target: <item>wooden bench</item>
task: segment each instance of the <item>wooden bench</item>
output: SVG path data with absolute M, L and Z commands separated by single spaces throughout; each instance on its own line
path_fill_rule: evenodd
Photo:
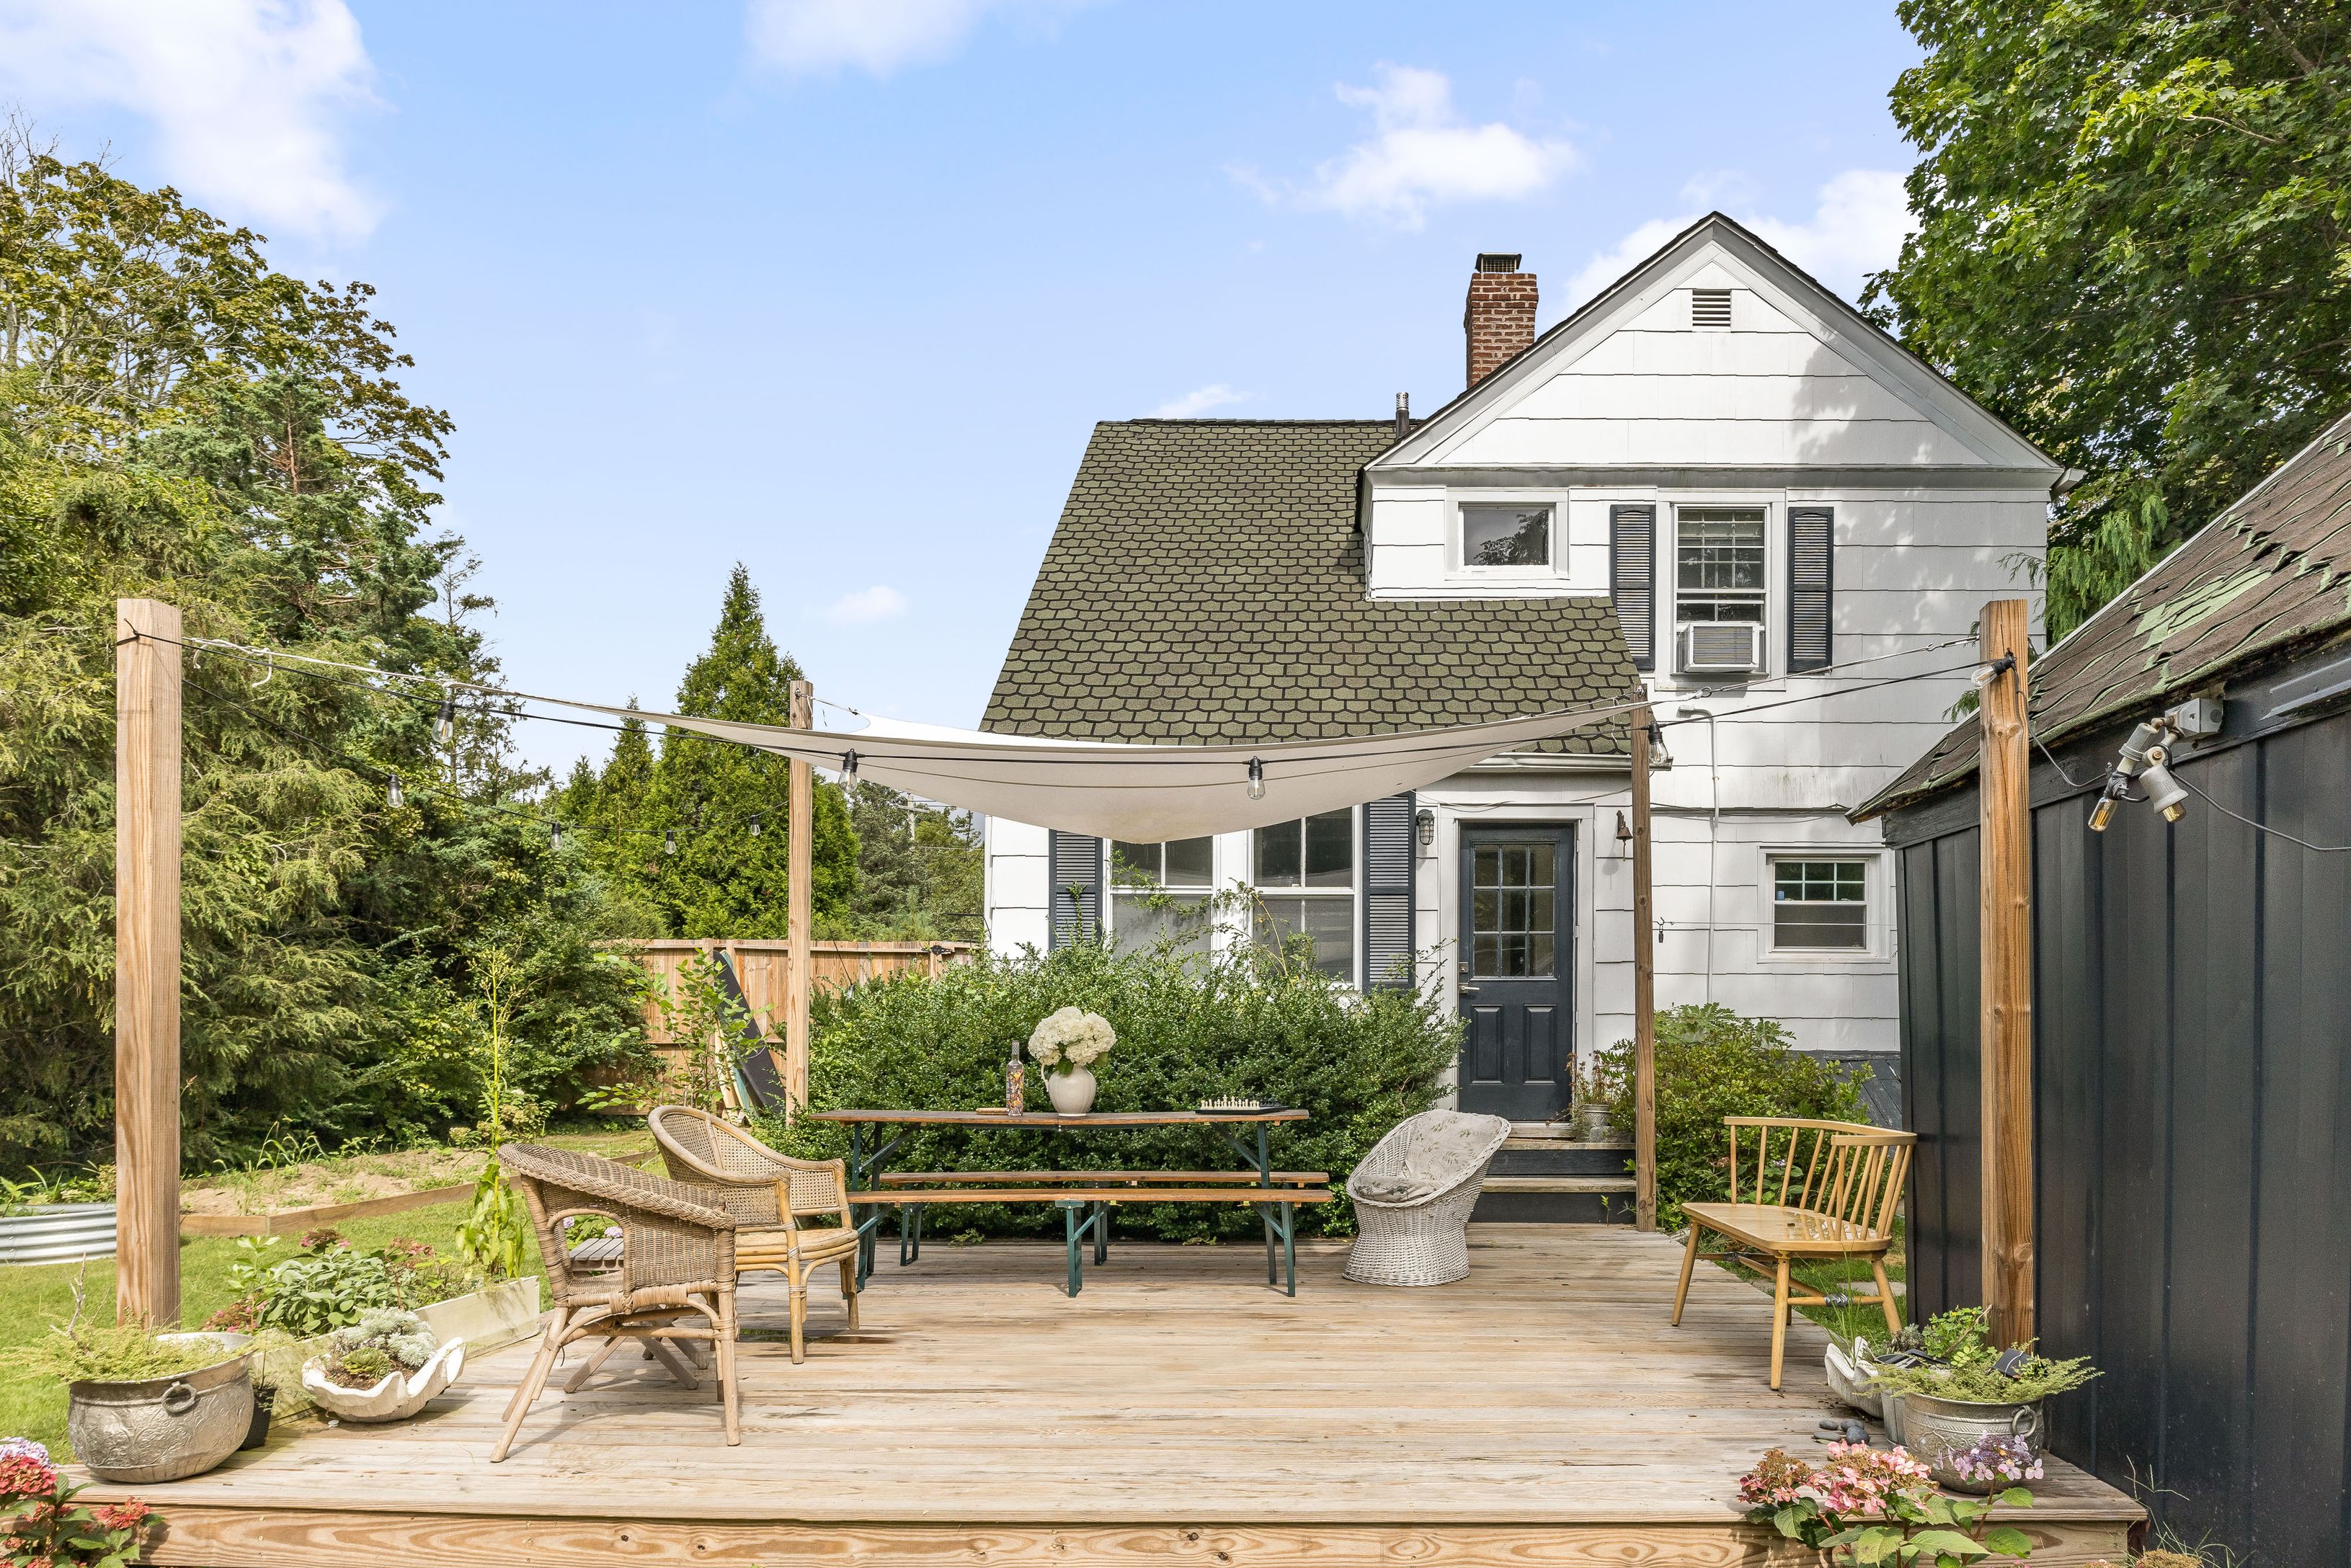
M 900 1262 L 903 1267 L 919 1260 L 924 1212 L 940 1204 L 1052 1203 L 1063 1210 L 1068 1257 L 1068 1295 L 1081 1291 L 1082 1243 L 1091 1240 L 1096 1265 L 1107 1260 L 1110 1206 L 1123 1202 L 1242 1202 L 1281 1212 L 1279 1225 L 1266 1214 L 1269 1283 L 1285 1283 L 1276 1255 L 1277 1239 L 1287 1271 L 1286 1292 L 1295 1296 L 1294 1206 L 1332 1201 L 1326 1172 L 1274 1172 L 1262 1180 L 1254 1171 L 1078 1171 L 893 1172 L 881 1176 L 876 1190 L 851 1193 L 851 1203 L 895 1206 L 900 1215 Z

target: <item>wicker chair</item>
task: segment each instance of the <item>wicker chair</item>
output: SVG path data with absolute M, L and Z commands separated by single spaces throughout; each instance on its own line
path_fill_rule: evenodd
M 695 1373 L 678 1349 L 714 1348 L 727 1444 L 740 1443 L 738 1392 L 735 1376 L 736 1220 L 708 1202 L 702 1191 L 593 1155 L 532 1145 L 507 1145 L 497 1151 L 502 1167 L 520 1190 L 537 1230 L 554 1303 L 536 1356 L 509 1404 L 492 1462 L 502 1461 L 564 1346 L 580 1340 L 601 1340 L 600 1348 L 564 1385 L 565 1393 L 577 1391 L 622 1342 L 638 1342 L 689 1390 L 700 1387 Z M 591 1270 L 573 1268 L 566 1231 L 572 1218 L 593 1216 L 620 1228 L 622 1246 L 617 1265 Z M 684 1322 L 698 1315 L 707 1326 Z
M 1407 1118 L 1377 1143 L 1346 1179 L 1360 1231 L 1343 1272 L 1348 1280 L 1402 1287 L 1437 1285 L 1464 1279 L 1469 1271 L 1466 1229 L 1489 1162 L 1510 1134 L 1510 1124 L 1502 1118 L 1433 1109 Z
M 648 1117 L 671 1177 L 697 1190 L 704 1200 L 732 1214 L 738 1226 L 736 1260 L 738 1271 L 772 1270 L 785 1274 L 790 1291 L 790 1345 L 793 1363 L 803 1362 L 809 1277 L 818 1267 L 837 1262 L 851 1329 L 858 1325 L 857 1261 L 861 1238 L 850 1207 L 845 1164 L 841 1161 L 809 1161 L 783 1155 L 723 1119 L 694 1108 L 672 1105 L 656 1108 Z M 801 1216 L 837 1216 L 839 1226 L 804 1226 Z

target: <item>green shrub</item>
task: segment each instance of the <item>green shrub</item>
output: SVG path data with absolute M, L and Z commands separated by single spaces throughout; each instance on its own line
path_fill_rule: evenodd
M 1866 1122 L 1856 1078 L 1847 1078 L 1834 1063 L 1793 1051 L 1787 1030 L 1775 1020 L 1744 1018 L 1716 1003 L 1678 1007 L 1657 1014 L 1656 1054 L 1658 1223 L 1667 1229 L 1680 1229 L 1682 1203 L 1728 1198 L 1726 1116 L 1782 1116 Z M 1597 1071 L 1613 1122 L 1628 1131 L 1634 1124 L 1630 1041 L 1620 1041 Z
M 1415 994 L 1380 991 L 1364 998 L 1294 959 L 1250 948 L 1209 961 L 1156 950 L 1119 953 L 1092 943 L 947 967 L 935 980 L 914 971 L 820 999 L 812 1033 L 810 1089 L 814 1108 L 966 1109 L 1003 1103 L 1005 1064 L 1042 1018 L 1068 1005 L 1102 1015 L 1118 1032 L 1118 1048 L 1096 1063 L 1098 1111 L 1188 1110 L 1208 1097 L 1251 1096 L 1308 1109 L 1310 1121 L 1274 1126 L 1270 1146 L 1276 1168 L 1321 1170 L 1338 1179 L 1396 1122 L 1432 1104 L 1458 1050 L 1458 1024 L 1440 1005 Z M 1078 1133 L 1011 1128 L 909 1128 L 891 1164 L 896 1169 L 1231 1169 L 1241 1162 L 1218 1128 Z M 1260 1234 L 1255 1211 L 1236 1205 L 1124 1204 L 1116 1220 L 1120 1233 L 1186 1240 Z M 948 1207 L 925 1218 L 938 1232 L 1042 1233 L 1062 1223 L 1050 1205 Z M 762 1134 L 791 1152 L 831 1158 L 846 1151 L 844 1128 L 806 1122 L 792 1132 L 768 1123 Z M 1343 1235 L 1353 1228 L 1347 1205 L 1337 1201 L 1304 1210 L 1306 1227 Z M 1028 1063 L 1029 1106 L 1047 1104 L 1040 1070 Z

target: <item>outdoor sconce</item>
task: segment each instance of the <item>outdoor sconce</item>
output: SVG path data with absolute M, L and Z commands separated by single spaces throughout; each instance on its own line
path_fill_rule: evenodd
M 1424 850 L 1433 847 L 1436 833 L 1434 810 L 1424 808 L 1416 810 L 1415 820 L 1417 841 Z

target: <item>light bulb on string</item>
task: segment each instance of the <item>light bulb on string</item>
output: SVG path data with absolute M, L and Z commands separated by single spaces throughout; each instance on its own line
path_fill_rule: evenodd
M 844 752 L 842 758 L 841 784 L 844 789 L 855 787 L 858 778 L 859 757 L 855 749 L 852 748 Z
M 440 703 L 434 725 L 436 743 L 445 747 L 453 742 L 455 735 L 455 706 L 454 695 L 444 695 Z
M 674 856 L 678 852 L 676 836 L 674 829 L 664 831 L 664 853 Z
M 550 824 L 549 852 L 558 852 L 561 851 L 563 833 L 563 824 L 559 821 Z
M 389 775 L 387 792 L 387 804 L 390 809 L 397 810 L 402 807 L 404 799 L 400 776 L 395 772 Z
M 761 836 L 761 818 L 759 813 L 752 813 L 748 820 L 748 836 L 756 840 Z
M 1265 786 L 1263 764 L 1259 758 L 1252 758 L 1248 764 L 1248 795 L 1252 800 L 1262 800 L 1265 794 Z

